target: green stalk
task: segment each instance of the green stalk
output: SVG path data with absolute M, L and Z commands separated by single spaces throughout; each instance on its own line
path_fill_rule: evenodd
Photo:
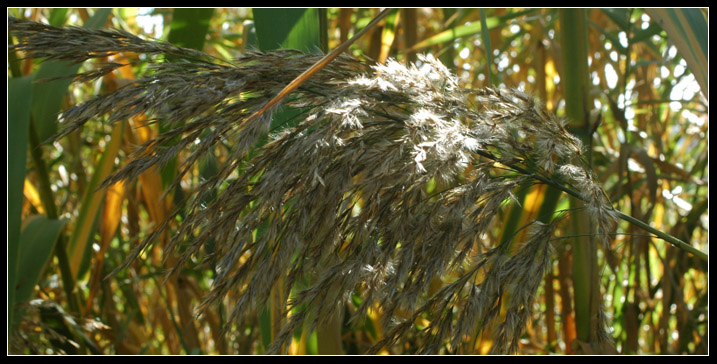
M 617 217 L 639 227 L 644 230 L 651 233 L 681 249 L 694 255 L 706 262 L 709 260 L 708 255 L 695 247 L 671 235 L 656 229 L 645 223 L 637 219 L 618 210 L 613 211 L 617 216 Z
M 561 77 L 564 82 L 564 94 L 566 102 L 566 115 L 571 121 L 570 127 L 582 140 L 584 145 L 589 145 L 590 140 L 587 105 L 588 93 L 587 18 L 585 9 L 560 9 L 559 18 L 562 31 L 561 38 L 563 65 Z M 597 338 L 597 319 L 600 302 L 597 259 L 597 242 L 593 238 L 583 235 L 592 232 L 592 227 L 587 216 L 582 215 L 573 220 L 572 234 L 580 237 L 576 237 L 572 244 L 573 260 L 573 280 L 577 338 L 584 342 L 594 342 Z M 571 199 L 571 207 L 578 208 L 583 207 L 583 202 L 578 199 Z M 589 162 L 591 151 L 587 150 L 587 157 Z
M 547 330 L 548 351 L 552 351 L 557 339 L 557 335 L 555 329 L 555 319 L 554 311 L 555 305 L 553 285 L 553 267 L 545 276 L 545 315 Z M 547 76 L 545 71 L 547 56 L 545 46 L 541 43 L 539 43 L 536 50 L 536 54 L 534 60 L 534 68 L 536 72 L 536 91 L 541 100 L 548 100 L 547 86 L 546 81 Z M 562 192 L 548 184 L 543 195 L 543 199 L 539 210 L 537 220 L 545 223 L 550 223 Z M 537 27 L 536 34 L 543 34 L 544 30 L 540 22 L 536 22 Z M 566 345 L 571 345 L 570 338 L 565 338 Z M 571 310 L 565 312 L 566 315 L 571 314 Z M 559 283 L 563 286 L 563 280 Z M 568 320 L 563 317 L 564 321 Z

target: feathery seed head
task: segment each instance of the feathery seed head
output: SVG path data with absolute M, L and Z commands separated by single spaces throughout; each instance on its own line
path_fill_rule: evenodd
M 250 52 L 226 64 L 212 63 L 207 55 L 158 42 L 143 40 L 119 31 L 98 31 L 75 28 L 61 29 L 9 18 L 9 31 L 21 40 L 9 50 L 75 62 L 116 52 L 162 53 L 204 61 L 155 63 L 147 75 L 118 90 L 63 111 L 61 118 L 64 128 L 59 137 L 84 126 L 89 120 L 106 115 L 111 123 L 144 114 L 169 129 L 141 147 L 105 184 L 134 177 L 177 156 L 181 165 L 172 187 L 188 177 L 184 173 L 205 155 L 222 149 L 226 157 L 217 174 L 196 183 L 186 202 L 186 214 L 180 226 L 172 227 L 173 215 L 129 254 L 134 259 L 165 229 L 175 229 L 169 250 L 180 255 L 178 268 L 212 238 L 216 247 L 216 278 L 198 313 L 229 295 L 236 298 L 230 318 L 239 321 L 255 314 L 277 286 L 287 293 L 284 326 L 273 347 L 277 351 L 299 325 L 315 326 L 357 295 L 364 302 L 355 310 L 355 321 L 375 305 L 383 309 L 385 335 L 373 350 L 397 341 L 421 314 L 433 318 L 424 350 L 435 352 L 446 339 L 455 347 L 475 334 L 476 324 L 486 327 L 497 317 L 503 293 L 509 291 L 508 314 L 497 332 L 496 351 L 514 352 L 530 313 L 531 301 L 550 262 L 550 241 L 555 225 L 535 222 L 526 242 L 513 245 L 489 246 L 496 220 L 517 188 L 534 177 L 527 170 L 540 176 L 565 176 L 587 195 L 589 213 L 597 219 L 600 233 L 605 237 L 613 219 L 610 203 L 584 164 L 579 166 L 580 142 L 566 130 L 562 121 L 546 112 L 531 96 L 514 89 L 463 90 L 454 75 L 431 55 L 418 56 L 418 65 L 403 65 L 394 60 L 370 67 L 350 57 L 339 56 L 284 100 L 284 107 L 301 108 L 303 117 L 296 125 L 274 132 L 268 144 L 256 145 L 269 131 L 274 109 L 244 123 L 319 57 L 285 50 L 266 53 Z M 296 282 L 309 278 L 313 284 L 289 298 Z M 98 77 L 112 71 L 115 66 L 106 66 L 80 77 Z M 432 287 L 443 279 L 448 281 L 437 293 Z

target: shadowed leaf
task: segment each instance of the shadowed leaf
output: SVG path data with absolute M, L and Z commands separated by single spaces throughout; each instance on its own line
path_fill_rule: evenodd
M 10 324 L 7 329 L 11 330 L 13 326 L 14 314 L 13 309 L 15 301 L 15 283 L 18 275 L 21 229 L 21 217 L 23 201 L 23 190 L 26 168 L 26 160 L 28 144 L 28 131 L 30 119 L 31 89 L 32 76 L 28 76 L 20 78 L 8 78 L 8 108 L 7 112 L 8 120 L 7 130 L 8 134 L 8 160 L 7 170 L 8 176 L 7 187 L 8 211 L 7 209 L 8 227 L 7 257 L 8 261 L 7 275 L 8 285 L 8 315 Z
M 40 277 L 43 270 L 49 261 L 61 230 L 67 222 L 65 219 L 59 220 L 48 219 L 43 216 L 35 216 L 27 222 L 21 236 L 18 266 L 18 278 L 15 286 L 16 294 L 15 303 L 26 302 L 30 297 L 35 285 Z

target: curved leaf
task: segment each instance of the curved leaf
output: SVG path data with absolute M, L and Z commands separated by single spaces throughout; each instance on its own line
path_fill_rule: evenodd
M 253 13 L 257 39 L 260 50 L 265 51 L 282 48 L 296 49 L 302 51 L 316 53 L 320 48 L 320 28 L 319 13 L 317 9 L 297 8 L 275 8 L 271 9 L 263 8 L 256 8 L 252 10 Z
M 172 19 L 170 26 L 170 32 L 168 36 L 168 41 L 173 44 L 183 47 L 199 50 L 203 49 L 206 36 L 209 28 L 209 24 L 214 12 L 214 8 L 202 8 L 198 9 L 188 8 L 178 8 L 173 10 Z
M 415 51 L 433 45 L 449 42 L 461 38 L 474 35 L 480 33 L 482 28 L 481 21 L 478 21 L 463 25 L 454 27 L 427 38 L 411 47 L 408 51 Z M 528 10 L 511 13 L 502 16 L 485 18 L 485 23 L 488 30 L 491 30 L 506 25 L 508 20 L 516 18 L 533 12 L 540 9 L 528 9 Z
M 665 31 L 670 39 L 686 62 L 690 70 L 694 75 L 701 88 L 706 98 L 708 98 L 708 36 L 709 32 L 707 22 L 700 9 L 646 9 L 646 11 Z

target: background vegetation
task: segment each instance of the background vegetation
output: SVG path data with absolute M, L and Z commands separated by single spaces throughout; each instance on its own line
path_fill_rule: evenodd
M 120 354 L 263 354 L 277 333 L 272 302 L 252 321 L 226 324 L 230 309 L 221 302 L 196 319 L 192 314 L 211 284 L 215 272 L 197 259 L 165 283 L 162 247 L 159 243 L 113 277 L 103 279 L 122 264 L 130 249 L 169 214 L 175 201 L 181 201 L 183 188 L 175 189 L 170 198 L 160 198 L 177 173 L 175 161 L 160 170 L 149 169 L 135 181 L 121 182 L 97 191 L 98 184 L 125 160 L 133 145 L 148 140 L 164 127 L 137 118 L 112 125 L 96 123 L 49 145 L 43 143 L 58 130 L 56 112 L 96 95 L 112 91 L 145 73 L 144 54 L 125 53 L 103 60 L 131 64 L 96 81 L 69 85 L 69 81 L 33 82 L 40 79 L 73 74 L 86 66 L 22 59 L 9 52 L 8 89 L 8 352 L 28 354 L 73 353 Z M 570 130 L 588 145 L 588 157 L 616 209 L 708 252 L 708 167 L 707 10 L 615 9 L 569 10 L 547 9 L 400 9 L 387 17 L 348 50 L 355 57 L 382 63 L 392 56 L 400 62 L 414 62 L 418 53 L 432 53 L 458 75 L 464 87 L 509 86 L 537 95 L 548 109 L 571 118 Z M 610 350 L 592 345 L 596 302 L 605 308 L 617 352 L 631 354 L 704 354 L 708 352 L 708 263 L 622 221 L 606 250 L 580 242 L 581 226 L 561 233 L 574 238 L 556 241 L 551 270 L 538 291 L 532 319 L 520 343 L 519 353 L 603 353 Z M 8 15 L 52 24 L 104 28 L 114 27 L 229 59 L 251 49 L 293 48 L 324 54 L 354 35 L 378 13 L 376 9 L 56 9 L 8 9 Z M 381 339 L 379 314 L 374 311 L 360 328 L 344 322 L 316 332 L 297 331 L 288 350 L 290 354 L 361 353 Z M 488 241 L 497 242 L 537 216 L 545 204 L 568 210 L 570 203 L 539 185 L 517 194 L 520 204 L 508 209 Z M 430 324 L 431 316 L 420 317 L 412 334 L 383 353 L 413 353 L 423 340 L 420 329 Z M 215 173 L 217 160 L 207 159 L 184 177 L 183 187 Z M 490 351 L 492 335 L 481 335 L 457 353 L 478 354 Z

